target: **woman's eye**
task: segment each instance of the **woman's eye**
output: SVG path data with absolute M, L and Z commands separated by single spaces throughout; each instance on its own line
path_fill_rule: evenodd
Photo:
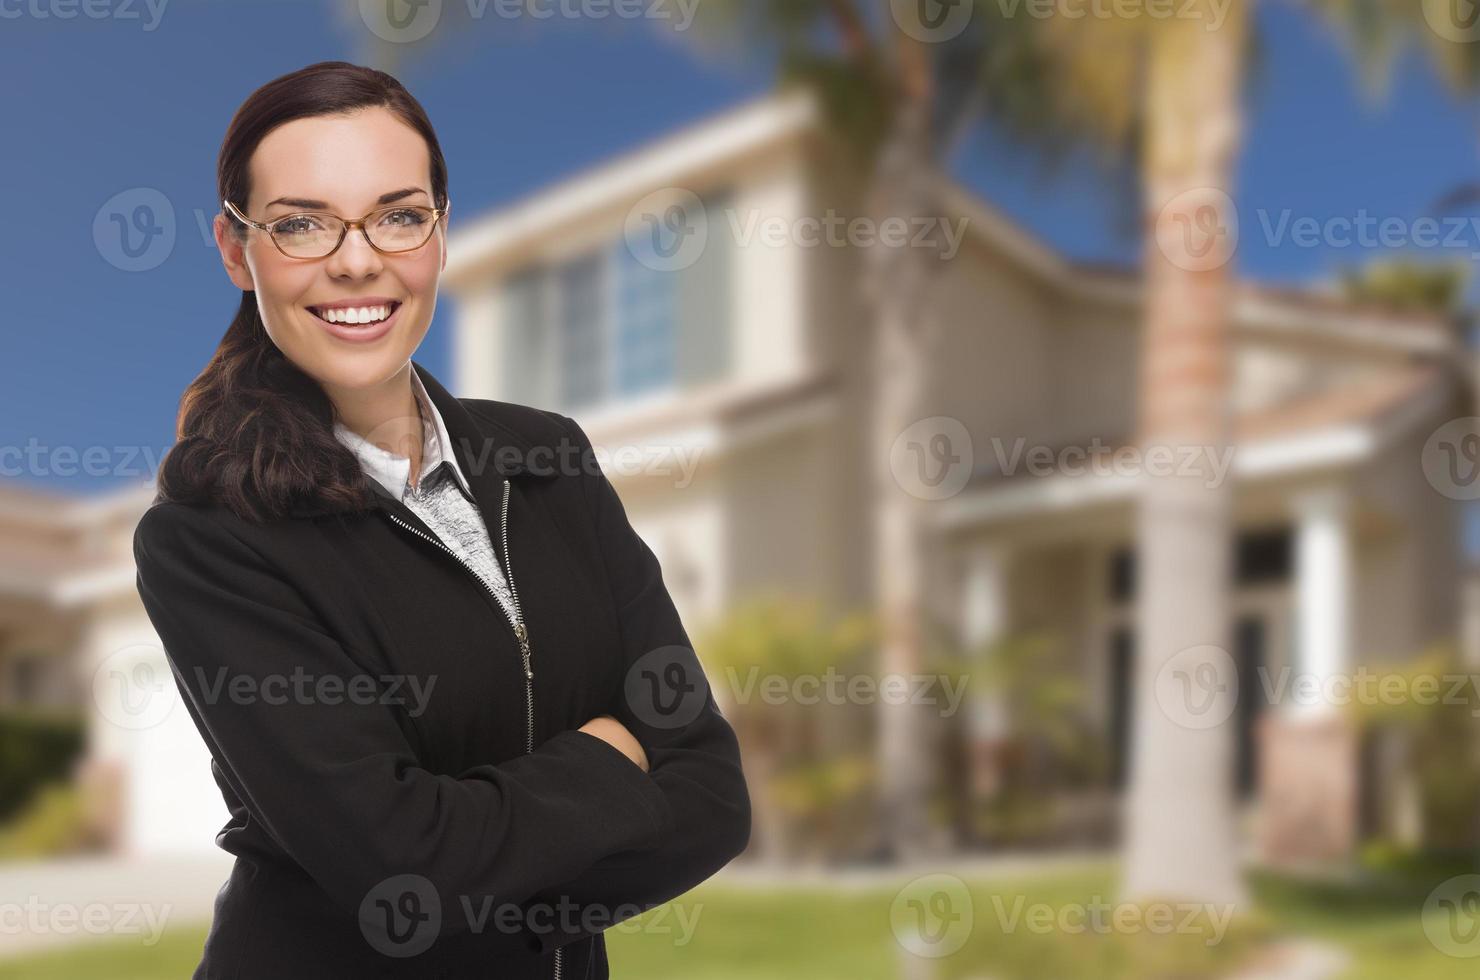
M 385 213 L 381 219 L 381 224 L 406 227 L 419 225 L 425 222 L 425 216 L 420 210 L 409 209 L 399 209 Z
M 319 221 L 307 216 L 300 216 L 286 219 L 276 224 L 273 229 L 279 233 L 290 234 L 302 234 L 317 230 L 321 227 Z

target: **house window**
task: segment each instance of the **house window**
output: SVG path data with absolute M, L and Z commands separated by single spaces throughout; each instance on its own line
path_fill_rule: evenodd
M 1235 583 L 1240 586 L 1285 582 L 1291 578 L 1293 570 L 1293 550 L 1292 537 L 1288 527 L 1243 533 L 1237 538 L 1235 552 Z
M 39 700 L 42 690 L 42 672 L 40 658 L 31 656 L 26 656 L 15 659 L 12 670 L 12 694 L 14 703 L 25 705 L 35 704 Z
M 1109 600 L 1116 605 L 1131 601 L 1135 593 L 1135 573 L 1136 569 L 1135 554 L 1130 547 L 1119 547 L 1110 554 L 1107 581 Z
M 602 297 L 604 265 L 602 256 L 598 253 L 584 256 L 566 263 L 556 270 L 558 289 L 561 398 L 564 406 L 575 406 L 588 402 L 602 400 L 606 393 L 607 356 Z
M 1461 508 L 1463 554 L 1471 567 L 1480 567 L 1480 501 L 1462 501 Z
M 615 388 L 619 395 L 628 396 L 674 384 L 676 370 L 677 308 L 675 274 L 656 270 L 638 259 L 623 241 L 614 246 L 613 265 L 617 272 L 615 286 Z
M 732 256 L 726 236 L 710 234 L 703 252 L 689 265 L 670 271 L 634 251 L 648 246 L 632 243 L 617 228 L 607 242 L 560 263 L 531 265 L 510 276 L 503 285 L 503 396 L 514 401 L 566 410 L 618 402 L 653 392 L 690 386 L 722 376 L 729 367 Z M 706 201 L 712 227 L 722 227 L 723 194 Z

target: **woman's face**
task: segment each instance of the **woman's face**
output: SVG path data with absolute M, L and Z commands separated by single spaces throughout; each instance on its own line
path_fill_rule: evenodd
M 422 247 L 389 255 L 374 250 L 358 228 L 351 229 L 333 255 L 315 259 L 292 258 L 281 253 L 265 233 L 252 229 L 243 245 L 231 233 L 227 216 L 217 215 L 214 234 L 229 276 L 240 289 L 254 291 L 269 338 L 290 361 L 321 383 L 330 396 L 379 385 L 400 373 L 425 336 L 434 313 L 439 275 L 446 263 L 445 219 Z M 387 109 L 376 107 L 345 115 L 297 119 L 272 130 L 259 144 L 250 161 L 250 199 L 232 202 L 249 218 L 266 223 L 296 212 L 326 211 L 351 221 L 387 204 L 437 206 L 431 195 L 429 149 L 421 136 Z M 395 306 L 387 332 L 361 326 L 353 337 L 339 335 L 314 310 L 348 301 L 367 306 Z

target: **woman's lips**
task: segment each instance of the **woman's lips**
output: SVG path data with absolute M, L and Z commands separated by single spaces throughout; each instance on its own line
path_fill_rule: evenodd
M 344 323 L 332 323 L 317 315 L 312 308 L 308 310 L 327 332 L 342 340 L 358 343 L 366 343 L 375 341 L 386 335 L 398 320 L 399 313 L 405 304 L 395 301 L 389 315 L 385 319 L 375 323 L 364 324 Z

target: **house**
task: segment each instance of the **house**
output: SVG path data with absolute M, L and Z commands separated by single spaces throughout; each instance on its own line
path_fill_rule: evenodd
M 659 556 L 668 586 L 690 630 L 740 598 L 769 590 L 816 597 L 835 610 L 868 606 L 872 595 L 870 410 L 877 394 L 861 253 L 835 244 L 858 233 L 860 185 L 805 97 L 779 96 L 748 104 L 570 178 L 503 209 L 454 222 L 442 286 L 455 300 L 451 390 L 569 413 L 590 435 L 635 527 Z M 1358 783 L 1380 777 L 1344 743 L 1308 739 L 1260 719 L 1320 715 L 1279 684 L 1291 675 L 1330 679 L 1404 660 L 1457 633 L 1480 637 L 1480 620 L 1463 597 L 1462 506 L 1475 473 L 1450 420 L 1472 414 L 1457 331 L 1445 318 L 1358 309 L 1321 293 L 1242 286 L 1234 304 L 1236 450 L 1226 461 L 1237 530 L 1230 651 L 1239 668 L 1237 783 L 1252 814 L 1273 797 L 1310 826 L 1266 831 L 1265 841 L 1332 840 L 1348 844 L 1360 828 L 1402 826 L 1404 816 L 1359 805 Z M 1085 694 L 1084 724 L 1105 744 L 1110 763 L 1094 797 L 1073 804 L 1110 824 L 1125 782 L 1133 708 L 1136 488 L 1151 460 L 1135 448 L 1140 291 L 1134 276 L 1069 262 L 960 186 L 938 181 L 941 226 L 960 230 L 927 292 L 938 341 L 929 354 L 922 441 L 944 472 L 928 505 L 927 611 L 972 646 L 1035 631 L 1055 636 Z M 204 747 L 177 699 L 167 664 L 137 598 L 129 542 L 153 487 L 76 501 L 0 485 L 0 704 L 76 706 L 90 712 L 87 777 L 117 850 L 135 855 L 212 848 L 226 817 Z M 994 749 L 1011 730 L 1011 705 L 981 701 L 968 714 L 978 750 L 974 789 L 992 792 Z M 1304 748 L 1330 744 L 1329 754 L 1301 757 Z
M 694 622 L 759 589 L 811 594 L 838 608 L 870 602 L 869 421 L 875 391 L 860 249 L 833 247 L 819 218 L 860 216 L 858 183 L 804 96 L 777 96 L 738 108 L 554 185 L 514 205 L 454 226 L 443 286 L 455 296 L 454 383 L 461 394 L 536 404 L 574 416 L 601 450 L 635 454 L 610 475 L 634 524 L 658 555 L 682 615 Z M 1315 739 L 1259 719 L 1319 717 L 1288 680 L 1338 678 L 1414 655 L 1461 630 L 1461 499 L 1466 488 L 1441 475 L 1445 421 L 1471 414 L 1456 327 L 1442 317 L 1358 309 L 1326 294 L 1242 285 L 1234 300 L 1234 451 L 1225 461 L 1237 531 L 1230 646 L 1243 685 L 1237 702 L 1238 790 L 1251 809 L 1275 790 L 1304 828 L 1265 826 L 1267 852 L 1348 847 L 1361 827 L 1387 826 L 1394 816 L 1361 808 L 1356 786 L 1366 765 L 1349 742 Z M 1047 630 L 1065 644 L 1087 694 L 1087 725 L 1102 734 L 1111 761 L 1100 799 L 1111 813 L 1127 778 L 1134 656 L 1136 486 L 1154 460 L 1136 455 L 1140 291 L 1134 276 L 1069 262 L 951 180 L 937 183 L 942 219 L 965 223 L 958 251 L 943 260 L 928 292 L 939 339 L 928 359 L 928 426 L 949 437 L 950 466 L 964 469 L 930 508 L 930 609 L 974 645 L 1018 631 Z M 975 707 L 980 746 L 1002 736 L 1002 704 Z

